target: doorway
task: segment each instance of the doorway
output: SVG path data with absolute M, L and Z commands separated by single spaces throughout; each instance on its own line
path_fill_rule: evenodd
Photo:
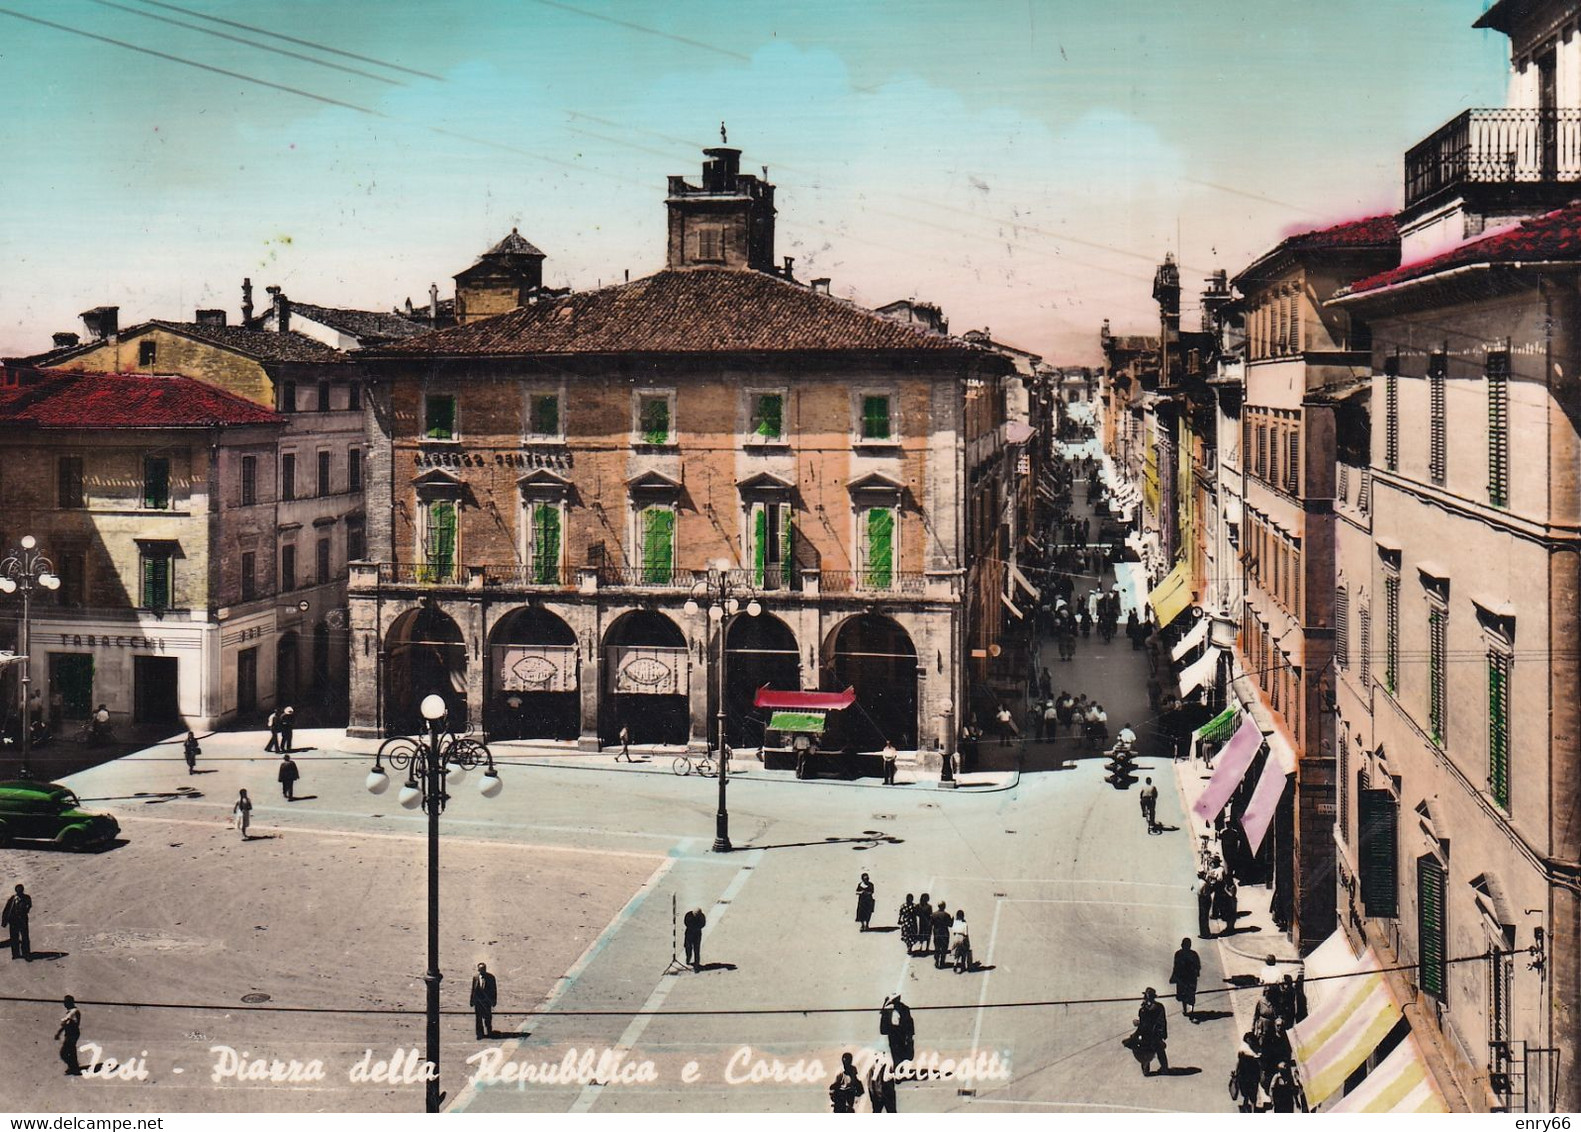
M 133 722 L 138 723 L 164 723 L 176 720 L 179 714 L 178 661 L 175 657 L 134 656 L 134 707 Z
M 58 705 L 61 719 L 86 720 L 92 710 L 94 665 L 92 654 L 80 654 L 50 653 L 49 658 L 49 669 L 51 700 L 59 699 Z

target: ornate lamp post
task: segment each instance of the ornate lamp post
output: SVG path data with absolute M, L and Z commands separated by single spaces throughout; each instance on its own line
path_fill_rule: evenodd
M 728 748 L 725 741 L 725 643 L 729 623 L 743 608 L 752 617 L 760 616 L 763 608 L 753 587 L 746 583 L 732 580 L 723 569 L 710 569 L 705 580 L 695 583 L 684 608 L 689 615 L 696 616 L 703 609 L 698 597 L 706 601 L 708 618 L 716 625 L 717 653 L 712 656 L 717 694 L 717 705 L 715 737 L 719 784 L 716 817 L 716 837 L 710 849 L 715 852 L 731 852 L 733 847 L 730 840 L 727 803 L 728 767 Z
M 424 698 L 419 708 L 430 729 L 427 736 L 393 738 L 382 744 L 366 781 L 367 790 L 376 795 L 385 793 L 390 783 L 381 759 L 407 774 L 397 800 L 407 810 L 421 806 L 428 815 L 428 969 L 424 977 L 427 990 L 426 1015 L 426 1059 L 429 1067 L 426 1088 L 426 1112 L 438 1113 L 443 1099 L 439 1081 L 440 1036 L 439 903 L 439 816 L 449 798 L 446 786 L 460 786 L 468 770 L 482 764 L 487 765 L 478 788 L 485 797 L 496 797 L 503 785 L 485 743 L 442 730 L 448 707 L 442 697 L 433 693 Z
M 0 592 L 11 594 L 20 590 L 22 595 L 22 618 L 20 627 L 18 652 L 21 660 L 20 695 L 21 719 L 21 759 L 20 778 L 31 778 L 30 756 L 32 729 L 30 694 L 30 612 L 32 591 L 35 585 L 51 591 L 58 589 L 60 582 L 52 562 L 36 548 L 36 539 L 30 534 L 20 539 L 20 547 L 11 549 L 0 563 Z

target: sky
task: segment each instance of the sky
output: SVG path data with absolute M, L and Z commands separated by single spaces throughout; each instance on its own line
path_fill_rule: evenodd
M 120 305 L 122 325 L 222 306 L 238 317 L 242 277 L 306 303 L 379 309 L 453 293 L 452 278 L 514 227 L 546 253 L 545 282 L 584 290 L 664 267 L 666 177 L 698 179 L 703 146 L 717 145 L 722 120 L 746 170 L 764 167 L 777 187 L 777 255 L 795 257 L 797 277 L 831 276 L 833 293 L 871 307 L 907 297 L 941 304 L 954 332 L 983 328 L 1056 364 L 1097 363 L 1099 325 L 1108 317 L 1117 333 L 1157 331 L 1151 272 L 1167 252 L 1181 261 L 1189 326 L 1200 280 L 1217 267 L 1236 272 L 1290 233 L 1399 208 L 1404 151 L 1466 108 L 1504 104 L 1509 41 L 1471 26 L 1490 0 L 862 0 L 267 0 L 0 0 L 0 154 L 0 356 L 39 352 L 91 306 Z

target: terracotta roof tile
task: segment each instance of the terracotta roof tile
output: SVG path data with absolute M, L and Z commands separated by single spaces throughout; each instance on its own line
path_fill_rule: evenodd
M 0 420 L 12 426 L 85 429 L 142 428 L 203 428 L 282 424 L 285 419 L 269 409 L 199 381 L 187 377 L 8 370 L 8 383 L 0 386 Z
M 425 332 L 427 327 L 414 320 L 399 313 L 327 307 L 293 301 L 291 305 L 291 313 L 351 335 L 364 344 L 375 344 L 412 337 Z
M 1516 226 L 1473 241 L 1436 256 L 1371 276 L 1355 283 L 1348 293 L 1360 294 L 1379 290 L 1462 266 L 1537 261 L 1581 261 L 1581 200 Z
M 1290 236 L 1284 241 L 1284 246 L 1292 250 L 1313 249 L 1386 247 L 1399 241 L 1399 232 L 1395 217 L 1391 214 L 1370 217 L 1325 228 L 1298 233 Z
M 754 271 L 718 268 L 665 270 L 633 282 L 537 302 L 480 322 L 434 332 L 374 351 L 383 355 L 597 355 L 631 353 L 666 353 L 882 351 L 988 353 L 961 341 L 923 331 L 830 296 Z
M 347 354 L 293 331 L 283 334 L 234 326 L 218 326 L 160 320 L 152 320 L 147 323 L 121 331 L 122 340 L 132 336 L 147 326 L 157 326 L 185 336 L 217 345 L 262 361 L 317 363 L 344 363 L 349 361 Z

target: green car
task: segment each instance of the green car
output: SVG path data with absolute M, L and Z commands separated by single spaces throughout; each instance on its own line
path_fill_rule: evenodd
M 108 844 L 119 835 L 120 826 L 110 814 L 85 811 L 74 792 L 62 785 L 24 780 L 0 781 L 0 842 L 14 840 L 50 841 L 63 848 L 75 850 L 87 850 Z

